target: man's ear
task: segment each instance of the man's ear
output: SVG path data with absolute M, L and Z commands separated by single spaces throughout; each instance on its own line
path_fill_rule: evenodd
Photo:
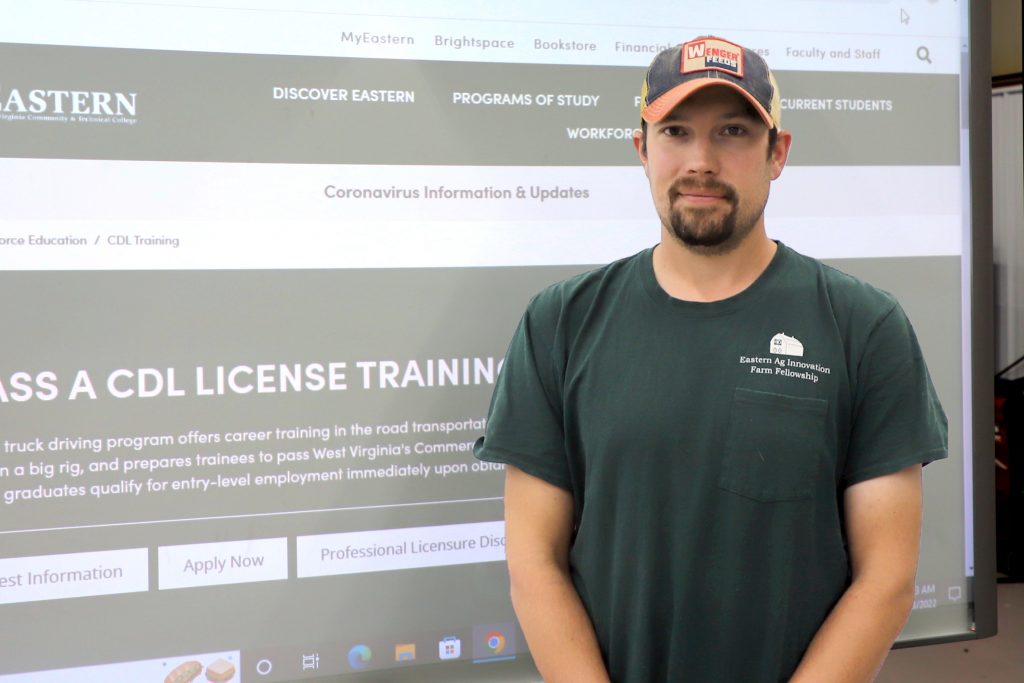
M 647 155 L 644 143 L 644 136 L 640 128 L 633 130 L 633 143 L 645 172 L 645 176 L 647 173 Z
M 776 180 L 781 174 L 787 161 L 792 142 L 792 134 L 789 130 L 779 129 L 775 146 L 772 150 L 770 159 L 771 171 L 771 180 Z

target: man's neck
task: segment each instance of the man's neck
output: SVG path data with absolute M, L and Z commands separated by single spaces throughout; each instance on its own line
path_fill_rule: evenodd
M 703 253 L 679 242 L 663 228 L 661 243 L 654 249 L 653 266 L 658 285 L 671 296 L 678 299 L 697 302 L 710 302 L 723 300 L 742 292 L 755 282 L 768 266 L 777 251 L 778 245 L 768 238 L 763 229 L 755 229 L 733 250 L 720 254 Z

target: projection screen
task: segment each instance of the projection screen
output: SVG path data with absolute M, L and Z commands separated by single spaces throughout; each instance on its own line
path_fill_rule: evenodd
M 990 635 L 995 625 L 986 500 L 974 494 L 991 440 L 988 342 L 972 330 L 986 321 L 985 217 L 987 122 L 972 88 L 989 86 L 971 45 L 987 30 L 987 3 L 939 1 L 731 2 L 353 2 L 253 0 L 101 2 L 0 0 L 1 321 L 0 410 L 0 682 L 214 680 L 275 682 L 333 677 L 343 680 L 503 680 L 530 675 L 528 651 L 507 599 L 500 467 L 474 461 L 469 447 L 484 429 L 487 404 L 512 330 L 530 297 L 547 284 L 648 247 L 659 238 L 658 222 L 631 141 L 644 69 L 656 51 L 699 35 L 719 34 L 765 55 L 781 83 L 783 125 L 795 135 L 789 166 L 773 187 L 766 220 L 770 236 L 896 294 L 917 330 L 950 423 L 950 458 L 926 468 L 926 519 L 915 605 L 901 644 Z

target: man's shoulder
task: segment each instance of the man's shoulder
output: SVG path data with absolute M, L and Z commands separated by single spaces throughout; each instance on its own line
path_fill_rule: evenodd
M 837 315 L 843 317 L 852 316 L 862 320 L 883 318 L 898 307 L 898 302 L 892 294 L 862 279 L 841 270 L 816 258 L 804 255 L 786 246 L 790 255 L 791 273 L 795 274 L 798 280 L 807 283 L 813 282 L 825 295 Z
M 532 298 L 527 310 L 528 315 L 545 319 L 558 318 L 589 309 L 605 297 L 619 292 L 626 287 L 640 286 L 638 269 L 643 259 L 651 259 L 651 247 L 638 253 L 571 277 L 547 286 Z

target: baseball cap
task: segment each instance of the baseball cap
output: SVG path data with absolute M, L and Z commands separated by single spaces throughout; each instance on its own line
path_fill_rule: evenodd
M 780 103 L 777 83 L 763 58 L 752 50 L 714 36 L 703 36 L 664 50 L 655 57 L 648 69 L 641 92 L 641 118 L 649 123 L 654 123 L 662 119 L 676 106 L 698 90 L 713 85 L 724 85 L 732 88 L 744 96 L 759 114 L 769 128 L 778 128 L 780 124 Z

